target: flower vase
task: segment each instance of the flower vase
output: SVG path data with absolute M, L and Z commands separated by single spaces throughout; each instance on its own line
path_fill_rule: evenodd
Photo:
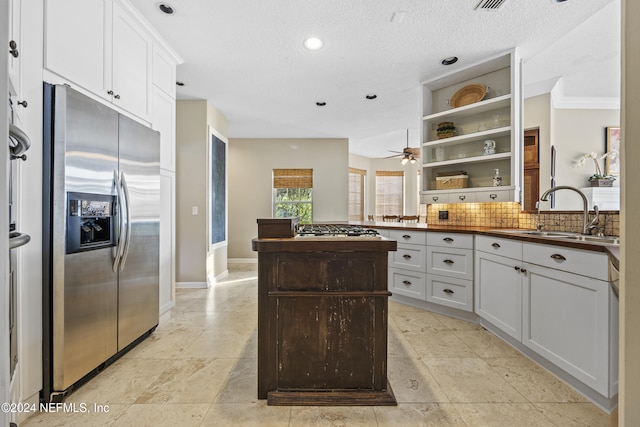
M 614 180 L 610 179 L 592 179 L 594 180 L 590 180 L 590 183 L 591 187 L 612 187 L 613 185 Z

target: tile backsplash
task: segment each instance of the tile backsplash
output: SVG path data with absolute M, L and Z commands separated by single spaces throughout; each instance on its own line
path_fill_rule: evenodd
M 538 221 L 537 214 L 533 213 L 525 213 L 521 211 L 521 204 L 513 202 L 494 203 L 466 203 L 444 204 L 432 204 L 427 206 L 427 214 L 426 223 L 436 225 L 493 227 L 498 228 L 522 228 L 535 229 Z M 582 212 L 574 211 L 560 211 L 556 212 L 542 211 L 539 219 L 544 223 L 544 230 L 576 232 L 582 232 L 583 216 Z M 619 236 L 619 211 L 607 211 L 599 213 L 600 225 L 605 227 L 605 235 Z M 448 211 L 448 220 L 439 220 L 439 211 Z

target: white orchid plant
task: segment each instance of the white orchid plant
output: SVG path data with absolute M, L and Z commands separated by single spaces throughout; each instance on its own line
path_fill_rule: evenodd
M 600 156 L 595 152 L 586 153 L 576 160 L 576 167 L 580 167 L 584 165 L 590 158 L 593 162 L 595 167 L 596 173 L 589 177 L 589 181 L 593 181 L 599 179 L 604 179 L 615 180 L 614 176 L 603 174 L 598 160 L 610 159 L 611 161 L 619 156 L 618 150 L 612 150 Z

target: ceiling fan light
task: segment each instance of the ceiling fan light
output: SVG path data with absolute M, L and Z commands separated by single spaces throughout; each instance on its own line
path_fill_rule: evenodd
M 406 165 L 409 161 L 409 157 L 405 155 L 402 159 L 401 162 L 402 165 Z
M 416 160 L 414 156 L 412 156 L 414 155 L 410 156 L 410 160 L 408 161 L 412 164 L 415 164 L 416 162 Z

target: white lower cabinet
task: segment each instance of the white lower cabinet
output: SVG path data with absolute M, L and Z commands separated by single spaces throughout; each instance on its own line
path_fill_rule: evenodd
M 391 292 L 406 296 L 423 300 L 425 297 L 425 275 L 424 273 L 401 269 L 395 268 L 389 268 L 389 276 L 388 285 Z
M 475 269 L 475 310 L 476 314 L 598 393 L 607 398 L 613 398 L 617 392 L 618 304 L 607 278 L 607 254 L 552 245 L 529 243 L 486 236 L 476 236 Z
M 609 282 L 532 264 L 524 263 L 527 273 L 524 282 L 523 315 L 523 329 L 522 340 L 523 344 L 606 397 L 613 397 L 617 392 L 617 369 L 611 368 L 617 365 L 617 305 Z
M 473 311 L 473 281 L 431 274 L 426 274 L 426 300 L 430 302 L 462 310 L 467 311 Z
M 476 251 L 475 260 L 475 313 L 488 321 L 517 340 L 521 340 L 522 334 L 522 281 L 523 275 L 520 260 L 481 251 Z

